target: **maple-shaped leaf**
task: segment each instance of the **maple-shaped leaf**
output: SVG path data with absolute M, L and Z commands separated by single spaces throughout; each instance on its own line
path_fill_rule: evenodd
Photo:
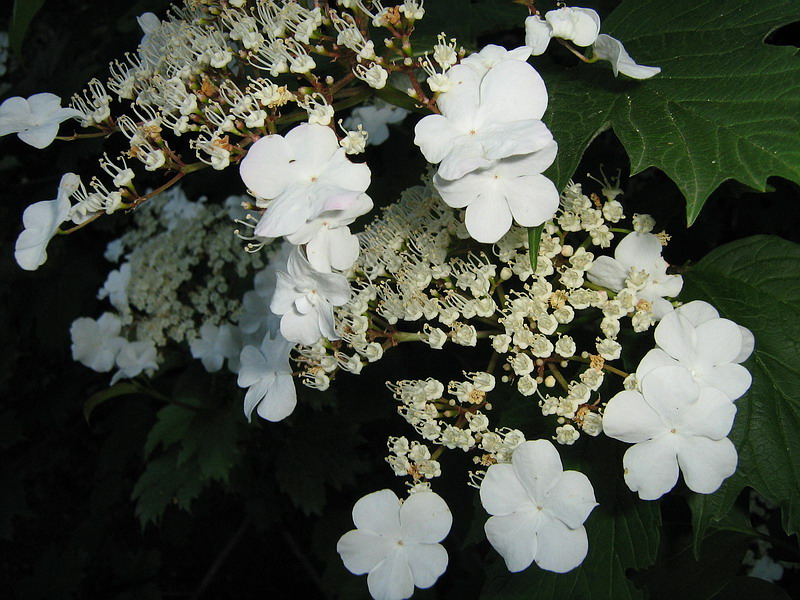
M 545 119 L 559 144 L 559 155 L 548 173 L 562 188 L 574 172 L 586 147 L 603 130 L 612 128 L 630 156 L 632 175 L 652 166 L 664 171 L 677 185 L 687 200 L 687 222 L 692 224 L 710 194 L 726 179 L 735 179 L 755 189 L 765 191 L 767 177 L 777 175 L 800 183 L 800 52 L 794 47 L 768 45 L 764 39 L 773 31 L 800 18 L 800 4 L 795 0 L 730 0 L 722 3 L 715 0 L 626 0 L 602 23 L 602 32 L 620 39 L 638 64 L 662 67 L 662 72 L 649 80 L 633 80 L 621 75 L 615 79 L 608 63 L 578 64 L 570 69 L 555 65 L 545 57 L 531 59 L 547 83 L 551 101 Z

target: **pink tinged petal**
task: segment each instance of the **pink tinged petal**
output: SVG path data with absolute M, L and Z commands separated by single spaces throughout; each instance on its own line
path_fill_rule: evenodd
M 713 306 L 706 302 L 697 300 L 685 304 L 676 309 L 677 313 L 686 318 L 696 327 L 708 320 L 719 318 L 719 313 Z
M 393 540 L 378 535 L 370 531 L 352 530 L 342 535 L 337 544 L 337 550 L 345 566 L 352 574 L 359 575 L 370 572 L 383 560 L 389 555 L 396 545 Z
M 511 211 L 505 198 L 498 186 L 489 184 L 482 189 L 480 195 L 472 201 L 466 209 L 465 224 L 470 236 L 481 243 L 494 243 L 509 231 L 513 222 Z
M 596 258 L 587 274 L 588 278 L 591 282 L 614 291 L 620 291 L 624 286 L 628 273 L 618 261 L 608 256 L 601 256 Z
M 407 557 L 407 551 L 402 547 L 397 547 L 369 573 L 367 580 L 369 592 L 375 600 L 403 600 L 412 596 L 414 591 L 414 578 Z
M 697 334 L 696 329 L 689 320 L 683 317 L 678 312 L 674 311 L 665 315 L 655 330 L 654 334 L 657 345 L 667 353 L 688 368 L 692 368 L 696 363 Z
M 708 494 L 715 492 L 720 486 L 723 480 L 730 476 L 735 472 L 738 460 L 736 449 L 729 439 L 711 440 L 704 437 L 691 436 L 683 439 L 678 447 L 677 459 L 687 486 L 694 492 Z
M 58 133 L 59 126 L 58 123 L 53 123 L 34 127 L 21 131 L 17 134 L 20 140 L 38 149 L 42 149 L 50 145 L 53 141 Z
M 638 493 L 640 498 L 644 500 L 654 500 L 671 490 L 677 482 L 679 471 L 677 457 L 677 451 L 679 443 L 679 435 L 668 433 L 655 439 L 636 444 L 627 450 L 623 458 L 624 478 L 630 490 Z
M 290 161 L 294 159 L 292 150 L 288 142 L 282 137 L 278 135 L 271 135 L 258 139 L 250 148 L 247 154 L 240 164 L 240 175 L 247 188 L 260 197 L 271 199 L 281 194 L 295 179 L 293 170 L 289 168 Z
M 437 493 L 426 491 L 411 494 L 405 501 L 400 508 L 399 516 L 403 539 L 407 542 L 430 543 L 438 543 L 446 537 L 450 530 L 452 523 L 452 515 L 445 501 Z
M 527 154 L 541 150 L 553 143 L 552 135 L 542 121 L 536 120 L 524 120 L 509 122 L 491 120 L 478 130 L 476 137 L 479 141 L 484 154 L 489 159 L 498 159 Z
M 511 464 L 497 464 L 489 466 L 480 488 L 480 499 L 485 510 L 491 515 L 503 516 L 529 508 L 533 506 L 533 502 Z
M 448 563 L 448 554 L 444 547 L 438 544 L 417 544 L 407 547 L 407 552 L 406 557 L 412 572 L 413 582 L 416 587 L 423 589 L 433 586 L 438 579 L 446 570 Z
M 525 21 L 525 44 L 532 48 L 532 55 L 537 56 L 543 54 L 547 48 L 550 42 L 552 29 L 548 23 L 536 15 L 528 17 Z
M 512 464 L 517 476 L 533 501 L 542 503 L 546 495 L 559 481 L 563 473 L 563 469 L 560 457 L 554 445 L 549 440 L 535 440 L 525 442 L 516 448 L 512 455 Z
M 544 511 L 537 532 L 537 550 L 535 556 L 535 562 L 542 569 L 558 573 L 565 573 L 579 566 L 585 558 L 588 552 L 588 538 L 584 527 L 570 528 L 561 521 Z
M 640 393 L 635 391 L 623 391 L 614 396 L 608 403 L 603 414 L 603 431 L 607 436 L 629 443 L 636 443 L 645 441 L 663 434 L 667 429 L 657 412 L 648 404 Z
M 548 492 L 544 501 L 544 506 L 547 512 L 565 523 L 569 528 L 574 529 L 581 526 L 594 508 L 598 505 L 595 497 L 593 488 L 588 478 L 582 473 L 575 471 L 565 471 L 554 487 Z
M 428 162 L 433 164 L 441 162 L 453 147 L 455 140 L 465 134 L 454 126 L 452 122 L 442 115 L 428 115 L 419 121 L 416 126 L 414 143 L 419 146 L 423 155 Z
M 699 397 L 700 389 L 690 372 L 684 366 L 665 366 L 654 370 L 641 381 L 642 393 L 646 402 L 658 413 L 666 428 L 671 429 L 678 427 L 685 423 L 686 413 L 690 411 L 690 407 Z
M 678 425 L 678 433 L 691 436 L 700 436 L 715 440 L 723 438 L 730 432 L 736 413 L 736 407 L 724 393 L 714 388 L 701 388 L 698 400 L 690 405 L 684 414 L 684 421 Z
M 615 76 L 621 73 L 635 79 L 647 79 L 661 72 L 661 67 L 646 66 L 637 64 L 629 55 L 620 41 L 612 37 L 605 34 L 600 34 L 593 45 L 593 49 L 596 56 L 603 60 L 607 60 L 611 63 Z
M 257 411 L 258 415 L 267 421 L 274 422 L 280 421 L 291 415 L 297 404 L 296 391 L 293 378 L 291 373 L 278 373 L 274 381 L 267 391 L 263 400 L 258 406 Z
M 526 62 L 515 60 L 507 60 L 499 63 L 489 70 L 481 82 L 480 91 L 479 126 L 499 121 L 512 122 L 530 120 L 540 120 L 546 110 L 548 101 L 547 91 L 543 80 L 533 67 Z
M 700 365 L 717 365 L 733 362 L 740 352 L 742 345 L 742 338 L 741 329 L 735 322 L 725 319 L 712 319 L 696 327 L 697 340 L 696 345 L 696 355 Z
M 642 381 L 642 379 L 655 369 L 664 366 L 680 366 L 680 363 L 659 348 L 654 348 L 645 355 L 639 364 L 636 371 L 636 376 L 638 381 Z
M 698 379 L 701 386 L 708 386 L 717 389 L 726 395 L 728 399 L 732 401 L 736 400 L 746 393 L 752 384 L 752 376 L 746 368 L 736 363 L 727 363 L 729 364 L 720 365 L 706 369 Z
M 515 221 L 520 225 L 526 227 L 538 226 L 552 218 L 555 214 L 559 205 L 559 194 L 553 182 L 542 175 L 531 175 L 517 178 L 516 180 L 503 182 L 503 187 L 508 205 Z
M 503 558 L 509 571 L 516 572 L 524 570 L 532 563 L 537 552 L 537 531 L 543 512 L 534 507 L 503 516 L 494 516 L 487 520 L 484 527 L 487 539 L 493 547 Z
M 399 514 L 401 503 L 395 493 L 388 489 L 385 489 L 368 494 L 357 501 L 353 508 L 352 514 L 354 524 L 358 529 L 374 531 L 383 535 L 398 537 L 401 527 Z

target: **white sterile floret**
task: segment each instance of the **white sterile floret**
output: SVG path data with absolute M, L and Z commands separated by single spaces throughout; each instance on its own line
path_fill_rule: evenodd
M 541 174 L 555 159 L 557 148 L 555 141 L 551 141 L 537 151 L 524 155 L 497 160 L 488 166 L 474 170 L 453 181 L 443 178 L 438 174 L 434 176 L 433 182 L 445 203 L 454 208 L 466 208 L 465 224 L 471 237 L 483 243 L 494 243 L 506 234 L 514 222 L 527 228 L 540 225 L 554 216 L 559 204 L 559 193 L 551 180 Z
M 152 340 L 146 340 L 144 341 L 126 342 L 121 348 L 116 357 L 116 365 L 119 369 L 112 378 L 110 385 L 114 385 L 118 381 L 123 378 L 132 378 L 137 376 L 146 370 L 153 370 L 157 368 L 157 350 Z
M 61 224 L 68 220 L 71 206 L 69 197 L 78 187 L 80 181 L 78 176 L 72 173 L 66 173 L 60 180 L 57 197 L 53 200 L 37 202 L 27 207 L 23 214 L 23 224 L 25 228 L 20 234 L 15 245 L 15 259 L 21 268 L 30 271 L 38 269 L 47 259 L 46 249 L 49 242 L 58 230 Z
M 271 310 L 278 315 L 282 315 L 280 326 L 281 333 L 287 340 L 308 345 L 312 345 L 322 337 L 332 340 L 339 339 L 334 326 L 333 307 L 345 305 L 350 296 L 350 287 L 346 277 L 333 273 L 323 273 L 316 271 L 302 254 L 301 248 L 297 247 L 289 256 L 287 264 L 287 272 L 278 270 L 276 289 L 270 305 Z
M 527 18 L 525 22 L 526 37 L 525 41 L 526 45 L 531 47 L 533 55 L 540 55 L 545 51 L 552 37 L 568 40 L 581 47 L 589 46 L 595 42 L 600 29 L 600 18 L 595 10 L 578 7 L 564 7 L 546 12 L 544 20 L 535 15 Z
M 627 287 L 629 279 L 637 281 L 637 296 L 651 303 L 654 317 L 659 320 L 672 309 L 672 304 L 664 297 L 676 297 L 682 288 L 683 280 L 680 275 L 669 275 L 666 271 L 669 265 L 662 257 L 662 243 L 655 234 L 634 232 L 629 234 L 619 242 L 612 258 L 607 256 L 596 257 L 587 276 L 591 282 L 617 292 Z M 642 273 L 646 274 L 646 278 L 637 279 Z
M 389 136 L 389 125 L 400 123 L 410 113 L 402 108 L 389 105 L 367 105 L 354 108 L 350 116 L 344 120 L 344 127 L 348 129 L 354 129 L 360 124 L 368 134 L 367 145 L 381 145 Z
M 200 336 L 190 341 L 190 350 L 194 359 L 200 359 L 207 372 L 215 372 L 220 370 L 226 358 L 230 359 L 235 354 L 239 355 L 240 344 L 235 337 L 235 328 L 228 324 L 216 325 L 210 323 L 204 323 L 200 329 Z
M 304 123 L 288 132 L 286 136 L 274 135 L 263 137 L 253 144 L 240 166 L 240 174 L 247 187 L 258 197 L 270 201 L 254 232 L 258 236 L 273 238 L 292 234 L 323 212 L 348 208 L 366 191 L 370 181 L 370 170 L 365 164 L 354 164 L 348 160 L 332 129 L 321 125 Z
M 266 335 L 259 349 L 254 346 L 246 346 L 242 349 L 240 358 L 241 362 L 237 383 L 239 387 L 248 388 L 244 401 L 244 413 L 249 422 L 254 407 L 260 417 L 273 422 L 282 420 L 292 413 L 296 405 L 296 391 L 289 361 L 290 353 L 294 344 L 284 339 L 279 335 L 275 337 Z
M 20 97 L 12 97 L 5 100 L 0 106 L 0 136 L 16 133 L 20 140 L 39 149 L 49 146 L 56 137 L 60 123 L 70 118 L 77 118 L 82 116 L 81 112 L 72 108 L 61 108 L 61 98 L 51 93 L 40 93 L 31 96 L 27 99 Z
M 600 34 L 597 38 L 593 45 L 594 56 L 602 60 L 610 61 L 615 77 L 620 73 L 636 79 L 647 79 L 661 72 L 661 67 L 646 66 L 637 64 L 629 55 L 620 41 L 612 37 L 605 34 Z
M 127 344 L 127 340 L 120 336 L 121 324 L 119 317 L 112 313 L 104 313 L 99 319 L 79 318 L 73 321 L 70 330 L 72 343 L 71 348 L 73 359 L 98 372 L 108 372 L 114 367 L 117 356 L 122 348 Z
M 588 540 L 583 523 L 597 504 L 591 484 L 585 475 L 576 471 L 564 471 L 557 449 L 547 439 L 523 442 L 514 450 L 510 464 L 497 464 L 489 467 L 480 488 L 481 502 L 489 514 L 494 515 L 485 523 L 485 532 L 490 543 L 503 557 L 510 572 L 524 571 L 534 560 L 541 569 L 562 573 L 569 571 L 582 563 L 588 551 Z
M 726 437 L 732 426 L 737 408 L 725 394 L 712 387 L 700 388 L 694 381 L 689 371 L 682 366 L 664 366 L 654 370 L 641 381 L 641 391 L 622 391 L 608 402 L 603 415 L 603 429 L 608 436 L 634 445 L 626 451 L 623 460 L 626 484 L 644 500 L 657 499 L 674 487 L 680 470 L 688 487 L 693 491 L 705 494 L 714 493 L 720 486 L 722 481 L 734 473 L 737 463 L 737 450 Z
M 636 370 L 637 379 L 641 380 L 654 370 L 662 366 L 681 365 L 689 371 L 697 384 L 703 387 L 713 387 L 725 393 L 731 400 L 735 400 L 744 394 L 752 383 L 752 377 L 748 370 L 740 364 L 751 354 L 754 346 L 754 338 L 750 331 L 727 319 L 720 318 L 716 310 L 707 302 L 695 301 L 684 305 L 664 317 L 655 330 L 656 348 L 647 353 Z
M 440 95 L 437 101 L 441 114 L 426 116 L 415 127 L 415 141 L 429 163 L 440 163 L 437 173 L 441 179 L 456 180 L 477 169 L 489 166 L 494 160 L 538 151 L 552 142 L 552 135 L 541 121 L 548 99 L 544 83 L 538 73 L 528 63 L 510 57 L 493 65 L 485 74 L 467 64 L 456 65 L 448 71 L 451 88 Z
M 367 582 L 371 596 L 377 600 L 402 600 L 411 596 L 416 588 L 430 588 L 447 568 L 448 554 L 440 543 L 449 533 L 452 523 L 452 515 L 445 501 L 434 492 L 424 490 L 413 493 L 403 502 L 391 490 L 385 489 L 366 495 L 356 502 L 352 515 L 356 528 L 344 534 L 337 543 L 337 550 L 346 568 L 356 575 L 368 573 Z

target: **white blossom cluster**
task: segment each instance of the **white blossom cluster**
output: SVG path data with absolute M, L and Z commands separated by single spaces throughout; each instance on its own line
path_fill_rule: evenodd
M 107 299 L 115 311 L 106 313 L 97 321 L 83 317 L 72 323 L 73 357 L 96 371 L 107 372 L 113 368 L 115 359 L 120 370 L 113 379 L 134 377 L 146 369 L 152 371 L 160 361 L 158 350 L 168 345 L 190 341 L 193 353 L 203 360 L 209 370 L 218 370 L 222 365 L 221 349 L 227 348 L 223 356 L 238 361 L 242 337 L 234 325 L 242 313 L 242 301 L 230 292 L 264 266 L 262 255 L 241 253 L 241 240 L 234 235 L 230 222 L 230 212 L 241 212 L 242 197 L 230 197 L 224 205 L 189 200 L 180 187 L 175 187 L 140 208 L 134 218 L 136 226 L 108 245 L 105 257 L 120 267 L 111 271 L 98 294 L 98 299 Z M 135 348 L 143 368 L 133 368 Z M 206 235 L 196 235 L 201 229 Z

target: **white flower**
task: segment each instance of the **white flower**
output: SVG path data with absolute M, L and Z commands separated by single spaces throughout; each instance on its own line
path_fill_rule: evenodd
M 681 275 L 667 275 L 666 270 L 669 265 L 661 256 L 662 244 L 655 234 L 634 232 L 629 234 L 619 242 L 613 258 L 606 256 L 596 257 L 588 274 L 589 281 L 615 291 L 621 291 L 630 283 L 635 283 L 637 288 L 636 296 L 651 303 L 654 316 L 659 319 L 672 309 L 671 303 L 664 297 L 675 297 L 681 290 L 683 282 Z M 645 274 L 646 278 L 642 284 L 642 280 Z
M 269 421 L 276 422 L 288 417 L 293 411 L 296 405 L 296 391 L 289 361 L 290 352 L 294 345 L 280 336 L 274 337 L 266 335 L 259 349 L 254 346 L 246 346 L 242 349 L 240 359 L 241 363 L 237 383 L 239 387 L 248 388 L 244 401 L 244 415 L 250 420 L 253 409 L 257 407 L 257 415 Z
M 674 487 L 680 470 L 688 487 L 695 492 L 707 494 L 716 491 L 724 479 L 733 474 L 737 464 L 737 451 L 726 437 L 731 428 L 737 408 L 723 392 L 711 387 L 700 388 L 694 381 L 689 371 L 682 366 L 665 366 L 654 370 L 641 381 L 641 391 L 622 391 L 608 402 L 603 415 L 603 429 L 608 436 L 634 445 L 626 451 L 623 460 L 626 484 L 644 500 L 657 499 Z
M 753 334 L 748 330 L 727 319 L 720 318 L 716 310 L 708 302 L 694 301 L 681 306 L 673 312 L 665 315 L 655 330 L 656 348 L 647 353 L 637 369 L 636 376 L 640 380 L 655 369 L 662 366 L 679 364 L 688 369 L 697 384 L 716 388 L 726 394 L 731 400 L 735 400 L 744 394 L 753 382 L 748 370 L 739 364 L 749 357 L 754 347 Z
M 121 330 L 121 320 L 114 313 L 104 313 L 99 319 L 79 318 L 73 321 L 70 330 L 72 342 L 71 348 L 73 359 L 98 372 L 108 372 L 114 367 L 117 356 L 120 351 L 128 342 L 119 335 Z
M 155 345 L 151 339 L 145 341 L 125 342 L 116 357 L 116 364 L 119 369 L 112 378 L 111 385 L 113 385 L 123 378 L 132 378 L 137 376 L 147 369 L 157 369 L 157 351 Z
M 280 326 L 281 333 L 287 340 L 308 345 L 314 344 L 322 337 L 332 340 L 340 339 L 334 328 L 333 306 L 341 306 L 349 300 L 350 289 L 347 279 L 342 275 L 331 273 L 322 273 L 313 269 L 298 247 L 290 254 L 287 264 L 287 272 L 278 270 L 276 288 L 270 307 L 275 314 L 282 315 Z
M 564 7 L 559 9 L 546 12 L 544 20 L 535 15 L 527 18 L 525 22 L 526 35 L 525 40 L 526 46 L 533 48 L 532 55 L 540 55 L 545 51 L 551 38 L 554 37 L 572 41 L 575 45 L 583 47 L 592 45 L 597 38 L 600 28 L 600 18 L 595 10 L 578 7 Z
M 20 267 L 26 270 L 35 270 L 47 260 L 46 246 L 58 230 L 61 224 L 69 219 L 70 204 L 69 197 L 77 188 L 79 184 L 79 177 L 72 173 L 66 173 L 60 181 L 56 200 L 37 202 L 27 207 L 23 214 L 23 222 L 25 229 L 20 233 L 15 246 L 15 258 Z
M 98 299 L 103 299 L 108 297 L 111 304 L 121 313 L 129 312 L 129 301 L 127 291 L 131 276 L 131 262 L 126 262 L 120 266 L 119 270 L 114 270 L 110 272 L 103 286 L 98 292 Z
M 61 99 L 52 93 L 40 93 L 31 96 L 27 99 L 18 96 L 6 99 L 0 106 L 0 136 L 17 133 L 19 138 L 26 143 L 39 149 L 49 146 L 55 138 L 58 132 L 59 124 L 67 119 L 82 116 L 81 112 L 72 108 L 61 108 Z
M 367 495 L 358 500 L 353 509 L 353 522 L 357 528 L 346 533 L 338 540 L 337 549 L 346 568 L 356 575 L 368 573 L 367 581 L 370 595 L 377 600 L 401 600 L 412 596 L 415 587 L 430 588 L 446 569 L 448 562 L 447 552 L 439 542 L 446 537 L 452 524 L 452 515 L 444 500 L 434 492 L 424 490 L 414 493 L 402 503 L 392 490 L 384 489 Z
M 274 238 L 295 233 L 308 221 L 329 210 L 340 210 L 351 206 L 367 188 L 370 181 L 370 170 L 365 164 L 353 164 L 347 158 L 344 149 L 339 146 L 335 133 L 327 126 L 304 123 L 288 132 L 285 137 L 274 135 L 263 137 L 253 144 L 240 166 L 241 177 L 250 190 L 260 198 L 271 200 L 254 232 L 258 236 Z
M 514 450 L 510 464 L 496 464 L 489 467 L 480 489 L 481 502 L 491 517 L 485 525 L 486 535 L 491 544 L 503 557 L 509 570 L 515 572 L 525 570 L 534 560 L 541 569 L 562 573 L 579 566 L 588 552 L 588 540 L 583 523 L 597 504 L 591 484 L 585 475 L 576 471 L 563 471 L 561 460 L 553 444 L 546 440 L 526 441 Z
M 552 136 L 546 126 L 540 120 L 547 106 L 547 91 L 539 74 L 528 63 L 510 57 L 494 65 L 484 74 L 470 65 L 456 65 L 447 72 L 452 88 L 440 95 L 437 101 L 441 114 L 428 116 L 419 121 L 415 129 L 415 141 L 429 163 L 440 163 L 437 173 L 441 179 L 456 180 L 477 169 L 489 166 L 498 159 L 535 152 L 552 143 Z
M 409 113 L 406 109 L 389 105 L 379 107 L 379 106 L 368 105 L 354 108 L 350 116 L 344 122 L 344 128 L 349 129 L 355 129 L 360 123 L 368 134 L 367 145 L 381 145 L 389 136 L 388 125 L 402 122 Z
M 629 55 L 620 41 L 612 37 L 605 34 L 600 34 L 597 38 L 592 47 L 596 57 L 610 62 L 615 76 L 621 73 L 635 79 L 647 79 L 661 72 L 661 68 L 657 67 L 638 65 Z
M 190 341 L 190 350 L 194 359 L 200 359 L 207 372 L 215 372 L 221 369 L 224 359 L 238 355 L 240 346 L 235 337 L 235 328 L 228 324 L 223 324 L 218 326 L 211 323 L 204 323 L 200 329 L 200 337 Z
M 494 243 L 510 230 L 513 220 L 525 227 L 537 226 L 552 218 L 559 206 L 559 194 L 553 182 L 541 174 L 555 160 L 557 145 L 552 140 L 538 151 L 522 156 L 501 159 L 489 165 L 466 174 L 454 181 L 443 179 L 437 173 L 432 181 L 445 203 L 454 208 L 466 208 L 465 224 L 470 235 L 479 242 Z

